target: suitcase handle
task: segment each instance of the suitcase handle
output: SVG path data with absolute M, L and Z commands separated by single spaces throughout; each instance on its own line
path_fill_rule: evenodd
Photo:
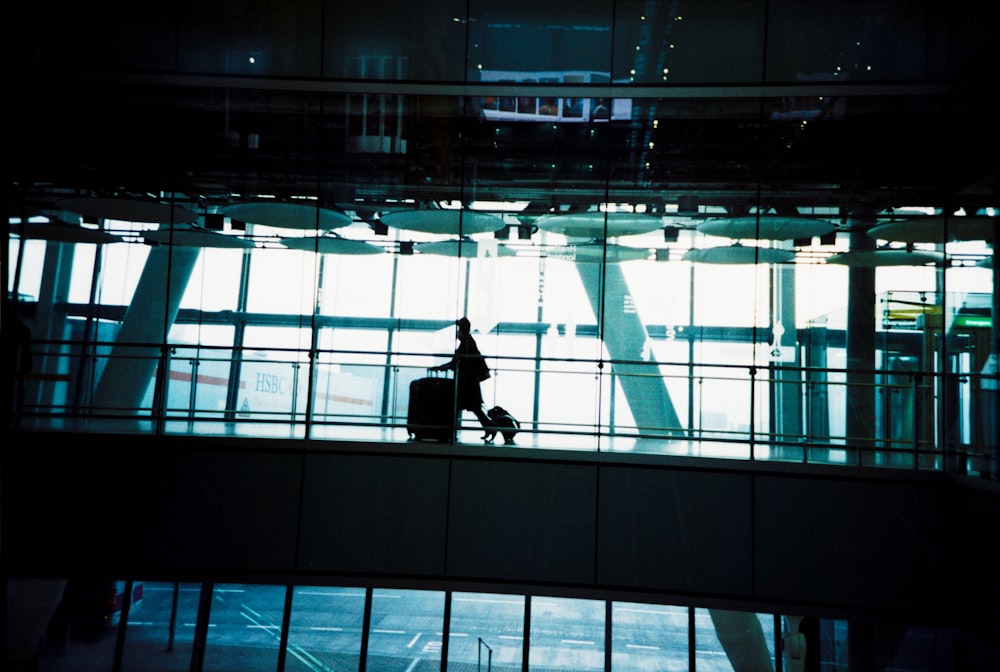
M 431 367 L 427 367 L 427 373 L 428 377 L 440 377 L 449 378 L 449 369 L 442 370 Z

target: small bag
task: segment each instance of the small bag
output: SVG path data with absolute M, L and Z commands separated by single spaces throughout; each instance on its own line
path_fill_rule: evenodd
M 473 360 L 474 371 L 478 380 L 482 382 L 490 378 L 491 377 L 491 373 L 485 359 L 482 355 L 478 355 Z
M 504 438 L 504 443 L 509 445 L 514 443 L 514 438 L 520 428 L 520 423 L 505 409 L 499 406 L 495 406 L 487 411 L 487 415 L 491 422 L 491 426 L 494 436 L 498 429 Z

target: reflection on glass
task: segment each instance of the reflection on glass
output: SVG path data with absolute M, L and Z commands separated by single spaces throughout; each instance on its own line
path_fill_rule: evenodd
M 605 621 L 605 603 L 600 601 L 564 598 L 538 597 L 531 600 L 531 620 L 529 666 L 533 669 L 579 671 L 604 669 Z
M 120 615 L 117 597 L 125 583 L 98 579 L 75 578 L 70 580 L 60 579 L 10 578 L 7 582 L 5 660 L 10 669 L 39 670 L 51 669 L 57 665 L 62 669 L 111 669 Z
M 362 588 L 315 587 L 298 587 L 294 590 L 285 665 L 286 672 L 313 672 L 318 669 L 343 670 L 355 670 L 359 668 L 366 591 Z
M 500 595 L 477 593 L 456 593 L 452 595 L 451 618 L 449 629 L 448 670 L 456 672 L 474 669 L 487 669 L 514 672 L 522 669 L 524 610 L 525 598 L 521 595 Z
M 145 582 L 141 606 L 130 613 L 127 625 L 122 663 L 122 670 L 156 670 L 160 672 L 181 672 L 190 670 L 201 585 L 196 583 Z
M 696 609 L 694 646 L 696 667 L 699 671 L 724 672 L 747 669 L 774 669 L 774 629 L 772 616 L 737 611 Z
M 277 664 L 286 589 L 282 586 L 258 586 L 227 584 L 214 586 L 203 668 L 207 672 L 249 671 L 269 672 L 277 669 Z
M 432 669 L 425 666 L 430 662 L 441 661 L 443 629 L 444 593 L 439 591 L 425 591 L 378 589 L 373 591 L 366 668 L 370 670 L 397 669 Z
M 175 87 L 174 122 L 190 144 L 176 148 L 232 157 L 235 183 L 196 160 L 188 179 L 216 194 L 185 205 L 204 213 L 198 227 L 223 227 L 208 248 L 153 241 L 154 223 L 100 222 L 122 238 L 113 243 L 36 240 L 11 230 L 8 284 L 33 332 L 36 377 L 25 382 L 23 421 L 44 427 L 107 426 L 120 410 L 167 422 L 134 425 L 189 433 L 225 430 L 243 434 L 323 434 L 323 438 L 403 437 L 407 383 L 453 349 L 451 322 L 465 313 L 481 330 L 480 345 L 495 361 L 483 395 L 528 423 L 518 444 L 587 450 L 612 445 L 658 452 L 680 448 L 660 439 L 702 439 L 694 454 L 736 458 L 764 459 L 940 468 L 950 453 L 967 453 L 977 465 L 988 444 L 975 377 L 983 370 L 985 324 L 961 327 L 962 351 L 896 350 L 922 337 L 910 325 L 878 321 L 874 382 L 821 369 L 843 366 L 845 323 L 819 320 L 860 307 L 845 265 L 828 261 L 858 245 L 843 230 L 804 236 L 800 227 L 777 225 L 776 207 L 822 223 L 842 222 L 855 204 L 799 192 L 805 176 L 785 162 L 807 146 L 786 144 L 805 131 L 824 184 L 838 184 L 858 162 L 840 163 L 840 139 L 856 124 L 931 102 L 920 97 L 822 96 L 818 90 L 831 81 L 905 81 L 946 67 L 920 37 L 947 31 L 893 2 L 871 14 L 827 5 L 814 14 L 792 2 L 724 0 L 682 7 L 635 0 L 567 0 L 502 9 L 482 0 L 445 0 L 429 7 L 395 1 L 373 8 L 361 0 L 343 0 L 323 7 L 321 24 L 278 25 L 273 7 L 253 7 L 235 32 L 201 44 L 203 7 L 178 19 L 175 62 L 193 70 L 266 75 L 321 70 L 324 81 L 347 78 L 345 90 L 262 88 Z M 918 293 L 937 311 L 925 319 L 984 319 L 953 312 L 976 293 L 990 305 L 990 247 L 969 217 L 994 217 L 993 209 L 971 210 L 917 240 L 899 240 L 898 217 L 913 204 L 898 203 L 871 218 L 881 243 L 945 247 L 947 265 L 872 268 L 875 294 Z M 801 95 L 670 95 L 624 84 L 764 82 L 805 84 Z M 120 157 L 97 150 L 135 145 L 135 154 L 159 155 L 131 125 L 108 123 L 87 134 L 95 165 L 116 165 Z M 906 157 L 917 175 L 933 155 L 902 128 L 870 139 L 870 156 Z M 143 118 L 151 112 L 123 86 L 88 93 L 126 118 Z M 723 177 L 740 195 L 676 193 L 680 156 L 687 181 Z M 888 441 L 882 456 L 837 448 L 860 430 L 865 441 Z M 153 371 L 162 352 L 176 354 L 166 386 L 153 388 Z M 934 395 L 902 390 L 916 377 L 954 376 L 966 383 L 927 382 Z M 417 95 L 404 82 L 468 82 L 468 86 Z M 743 250 L 792 253 L 788 263 L 747 263 Z M 144 306 L 153 319 L 123 320 L 131 305 Z M 876 394 L 848 415 L 847 404 L 868 388 Z M 253 25 L 275 28 L 267 44 L 251 37 Z M 655 225 L 626 225 L 612 216 L 629 214 Z M 111 346 L 118 338 L 143 345 L 133 353 Z M 294 42 L 302 48 L 279 58 L 273 49 Z M 869 38 L 819 50 L 861 31 Z M 213 247 L 239 238 L 254 248 Z M 758 214 L 770 224 L 744 228 Z M 938 297 L 942 285 L 961 296 Z M 348 350 L 372 354 L 360 362 Z
M 616 672 L 650 672 L 654 670 L 677 670 L 686 669 L 688 662 L 688 609 L 684 607 L 615 602 L 612 606 L 612 669 Z

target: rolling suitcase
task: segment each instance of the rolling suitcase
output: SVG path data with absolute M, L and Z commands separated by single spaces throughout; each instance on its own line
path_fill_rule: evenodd
M 431 375 L 411 382 L 407 419 L 407 430 L 412 440 L 435 440 L 441 442 L 454 442 L 456 429 L 455 394 L 455 381 L 449 377 Z

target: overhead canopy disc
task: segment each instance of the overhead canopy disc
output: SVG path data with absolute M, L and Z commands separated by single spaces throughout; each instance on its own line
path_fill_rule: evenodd
M 486 213 L 464 210 L 426 209 L 412 209 L 383 213 L 380 217 L 380 223 L 399 229 L 446 235 L 467 235 L 498 231 L 506 225 L 501 218 Z
M 286 229 L 326 231 L 351 225 L 353 221 L 349 215 L 338 211 L 302 203 L 291 203 L 262 201 L 233 204 L 221 208 L 220 213 L 233 219 L 248 223 Z
M 610 238 L 648 233 L 663 228 L 662 219 L 658 216 L 637 213 L 617 212 L 583 212 L 579 213 L 544 215 L 533 222 L 541 230 L 573 237 L 592 238 Z
M 792 262 L 795 258 L 794 252 L 787 250 L 735 244 L 736 245 L 705 248 L 698 248 L 689 250 L 682 256 L 683 260 L 699 263 L 741 265 L 739 264 L 767 264 Z
M 192 223 L 198 220 L 198 214 L 180 205 L 136 199 L 100 197 L 82 197 L 78 198 L 59 199 L 55 204 L 57 208 L 82 215 L 102 219 L 107 219 L 137 223 L 158 223 L 162 224 L 179 223 Z
M 738 239 L 781 240 L 805 239 L 824 235 L 837 229 L 835 224 L 826 220 L 801 217 L 790 217 L 767 215 L 750 216 L 714 218 L 705 221 L 697 227 L 698 231 L 708 235 L 721 236 Z
M 927 217 L 918 217 L 890 222 L 872 227 L 867 234 L 873 238 L 897 242 L 912 243 L 941 243 L 963 241 L 992 241 L 995 234 L 995 218 L 983 216 L 956 216 L 952 217 L 931 216 Z
M 288 248 L 297 250 L 312 251 L 323 254 L 348 255 L 367 255 L 385 253 L 385 248 L 359 240 L 349 239 L 334 235 L 327 235 L 318 237 L 284 237 L 280 239 L 281 244 Z

